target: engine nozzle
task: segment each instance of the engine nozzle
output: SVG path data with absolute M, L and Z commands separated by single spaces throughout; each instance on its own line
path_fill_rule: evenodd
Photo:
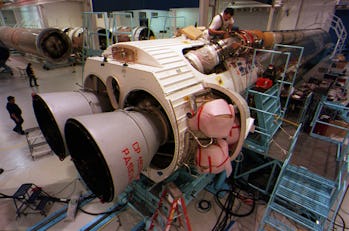
M 65 135 L 68 148 L 73 161 L 80 175 L 90 190 L 103 201 L 109 202 L 116 198 L 133 180 L 138 179 L 141 172 L 148 167 L 153 157 L 156 153 L 164 136 L 162 127 L 157 123 L 156 117 L 149 113 L 132 111 L 119 110 L 119 111 L 82 116 L 69 119 L 65 126 Z M 100 126 L 107 122 L 109 126 Z

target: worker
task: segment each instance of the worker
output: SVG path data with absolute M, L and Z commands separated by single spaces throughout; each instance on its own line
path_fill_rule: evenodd
M 35 85 L 36 86 L 40 86 L 37 83 L 37 79 L 32 68 L 32 64 L 30 63 L 29 62 L 26 68 L 26 72 L 29 78 L 30 87 L 33 87 L 33 81 Z
M 25 135 L 25 133 L 22 128 L 22 125 L 24 121 L 22 117 L 22 112 L 18 105 L 15 102 L 15 97 L 11 96 L 8 96 L 7 98 L 8 102 L 6 106 L 11 118 L 15 123 L 17 125 L 12 130 L 22 135 Z
M 226 8 L 223 12 L 217 15 L 213 18 L 207 31 L 208 32 L 205 32 L 208 36 L 205 37 L 209 40 L 216 39 L 220 39 L 227 38 L 232 30 L 233 28 L 234 20 L 233 15 L 234 17 L 234 9 L 232 8 Z

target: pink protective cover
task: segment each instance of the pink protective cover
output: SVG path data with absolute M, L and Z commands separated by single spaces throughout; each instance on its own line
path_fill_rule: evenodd
M 191 130 L 198 130 L 205 134 L 206 136 L 216 138 L 224 138 L 228 136 L 232 127 L 233 127 L 235 119 L 235 114 L 233 106 L 229 104 L 223 99 L 218 99 L 206 103 L 202 105 L 198 108 L 197 112 L 193 118 L 188 119 L 188 125 Z
M 205 173 L 211 173 L 216 174 L 221 172 L 225 169 L 227 177 L 231 174 L 232 170 L 232 166 L 230 160 L 228 152 L 228 143 L 223 139 L 217 139 L 217 143 L 209 146 L 205 148 L 201 147 L 198 148 L 196 155 L 196 164 L 200 172 Z
M 234 124 L 233 125 L 231 129 L 227 138 L 226 139 L 229 145 L 236 143 L 239 139 L 240 134 L 241 130 L 240 123 L 238 118 L 235 118 Z

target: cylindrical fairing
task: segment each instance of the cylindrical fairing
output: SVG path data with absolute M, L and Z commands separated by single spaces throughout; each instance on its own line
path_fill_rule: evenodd
M 76 28 L 68 28 L 62 31 L 66 34 L 67 34 L 70 39 L 72 43 L 72 46 L 73 52 L 79 50 L 81 50 L 83 46 L 83 28 L 79 27 L 74 27 Z
M 321 40 L 329 42 L 330 36 L 329 38 L 329 33 L 323 30 L 319 29 L 313 29 L 311 30 L 307 30 L 285 31 L 263 32 L 263 37 L 264 45 L 266 48 L 270 48 L 275 44 L 296 44 L 309 39 L 317 38 Z
M 68 120 L 65 126 L 65 134 L 68 148 L 73 161 L 80 175 L 86 184 L 93 193 L 104 201 L 109 202 L 116 198 L 116 196 L 125 190 L 126 186 L 134 180 L 139 178 L 139 174 L 148 167 L 153 156 L 159 148 L 160 143 L 164 136 L 163 130 L 157 121 L 155 117 L 148 113 L 143 112 L 127 111 L 120 110 L 115 112 L 104 113 L 93 115 L 80 116 Z M 107 126 L 100 126 L 107 124 Z
M 61 159 L 64 159 L 68 154 L 65 144 L 64 133 L 64 126 L 67 119 L 74 116 L 84 115 L 96 113 L 100 113 L 102 110 L 98 99 L 95 94 L 88 92 L 58 92 L 54 93 L 37 94 L 33 98 L 33 107 L 36 118 L 40 128 L 47 142 L 56 155 Z
M 6 47 L 12 48 L 22 52 L 29 53 L 39 56 L 48 60 L 51 62 L 60 62 L 66 60 L 71 54 L 72 46 L 69 37 L 60 30 L 55 28 L 36 29 L 20 28 L 14 28 L 3 26 L 0 29 L 0 41 L 2 41 Z

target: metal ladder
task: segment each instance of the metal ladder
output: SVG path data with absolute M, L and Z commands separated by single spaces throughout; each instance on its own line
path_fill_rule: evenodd
M 345 44 L 347 37 L 347 32 L 345 27 L 341 19 L 335 15 L 332 15 L 333 18 L 332 19 L 330 27 L 335 33 L 337 37 L 337 41 L 333 49 L 333 51 L 330 57 L 331 58 L 335 57 L 338 54 L 342 53 L 343 49 L 344 49 L 346 44 Z
M 338 172 L 336 180 L 330 180 L 314 173 L 303 167 L 294 166 L 289 164 L 292 154 L 292 145 L 288 156 L 283 165 L 271 196 L 259 226 L 259 231 L 273 229 L 282 231 L 297 230 L 301 226 L 307 229 L 320 231 L 327 230 L 332 230 L 333 224 L 344 196 L 348 177 L 348 156 L 349 150 L 348 148 L 349 134 L 348 132 L 343 141 L 344 142 L 336 142 L 337 146 L 337 152 Z M 294 224 L 276 218 L 276 213 L 286 218 Z M 293 146 L 296 144 L 293 141 Z

